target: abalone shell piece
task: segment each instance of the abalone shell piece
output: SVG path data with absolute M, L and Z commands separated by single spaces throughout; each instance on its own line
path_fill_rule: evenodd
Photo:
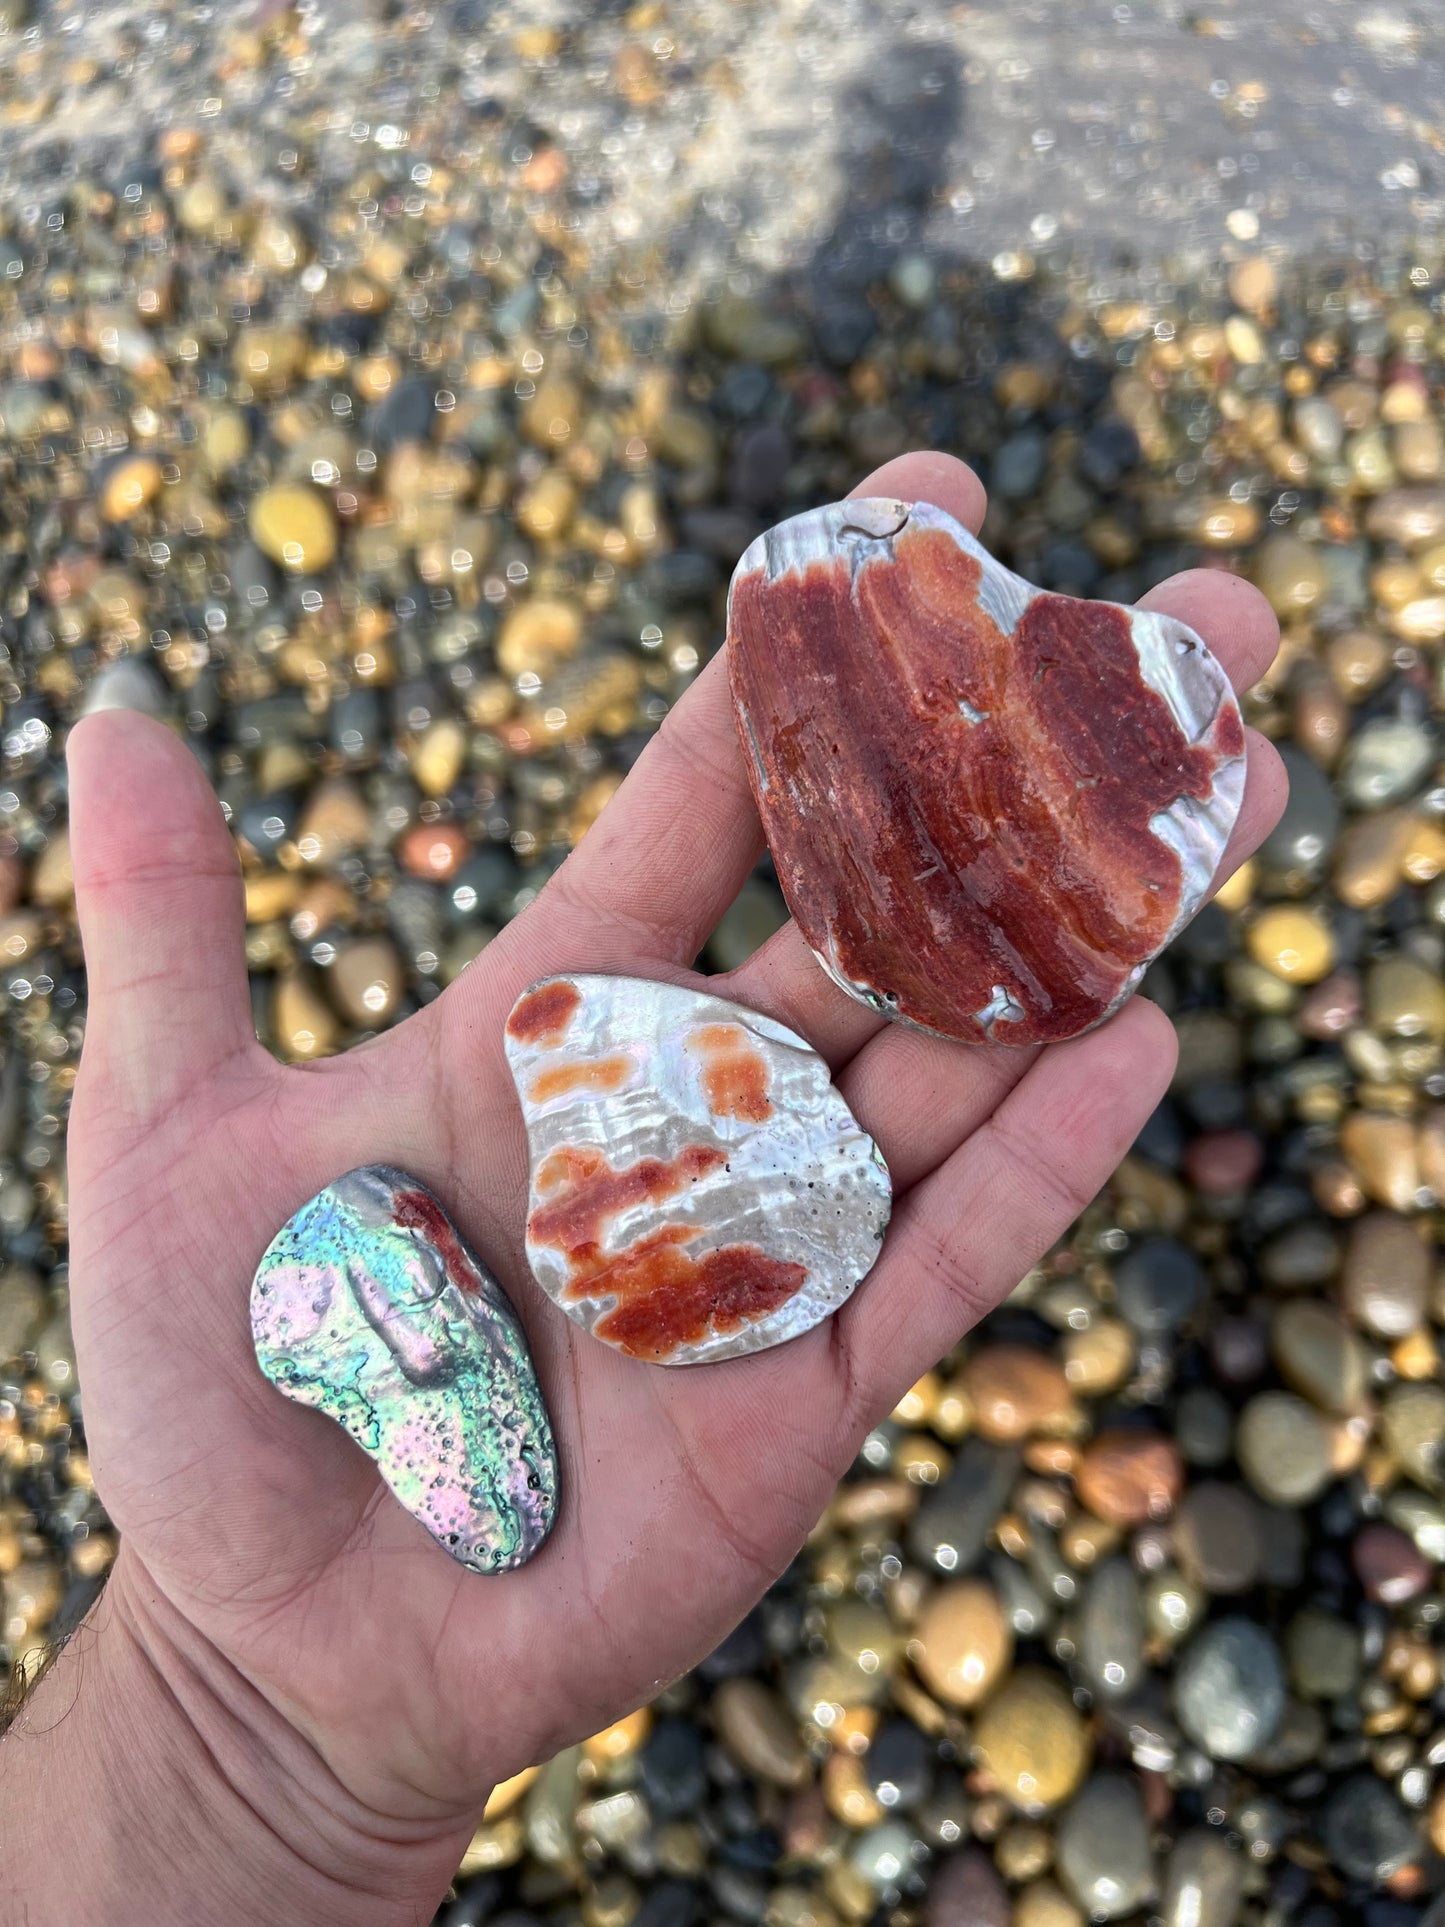
M 553 1525 L 558 1501 L 558 1467 L 550 1424 L 522 1328 L 502 1288 L 466 1244 L 434 1194 L 400 1169 L 374 1164 L 345 1174 L 300 1208 L 267 1247 L 255 1275 L 250 1302 L 253 1335 L 260 1368 L 287 1398 L 327 1413 L 371 1456 L 394 1495 L 452 1557 L 476 1572 L 498 1573 L 521 1564 L 538 1550 Z
M 787 521 L 755 540 L 738 563 L 729 595 L 728 654 L 735 717 L 751 784 L 785 895 L 798 928 L 836 983 L 873 1009 L 949 1038 L 1026 1045 L 1072 1037 L 1105 1019 L 1133 992 L 1148 965 L 1203 901 L 1239 810 L 1245 771 L 1243 722 L 1224 670 L 1188 626 L 1161 614 L 1041 592 L 1001 566 L 947 512 L 928 504 L 869 498 L 832 505 Z
M 526 1248 L 533 1274 L 546 1293 L 582 1327 L 636 1358 L 667 1365 L 693 1364 L 758 1351 L 805 1333 L 839 1306 L 876 1261 L 888 1222 L 891 1188 L 884 1160 L 831 1083 L 827 1065 L 801 1037 L 777 1022 L 713 996 L 648 980 L 600 975 L 572 975 L 545 980 L 521 996 L 506 1022 L 505 1047 L 525 1120 L 532 1163 Z

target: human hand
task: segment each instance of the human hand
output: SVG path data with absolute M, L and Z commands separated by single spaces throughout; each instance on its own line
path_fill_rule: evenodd
M 1099 1188 L 1167 1086 L 1175 1057 L 1171 1025 L 1139 998 L 1098 1031 L 1041 1052 L 958 1046 L 882 1022 L 833 986 L 790 924 L 735 973 L 702 980 L 689 967 L 762 849 L 718 659 L 699 677 L 584 842 L 543 892 L 436 1002 L 366 1047 L 312 1066 L 279 1066 L 254 1038 L 244 965 L 242 896 L 233 846 L 203 776 L 182 743 L 142 717 L 108 713 L 80 724 L 71 737 L 72 849 L 90 980 L 90 1022 L 70 1129 L 73 1313 L 92 1467 L 123 1544 L 95 1632 L 143 1652 L 246 1811 L 318 1887 L 280 1918 L 364 1920 L 366 1904 L 434 1904 L 492 1784 L 628 1711 L 712 1648 L 794 1555 L 869 1426 L 1023 1274 Z M 501 1038 L 510 1004 L 534 979 L 562 970 L 633 973 L 706 988 L 789 1023 L 824 1053 L 853 1112 L 884 1149 L 895 1183 L 894 1217 L 879 1265 L 837 1316 L 787 1347 L 700 1370 L 660 1371 L 583 1335 L 532 1284 L 523 1255 L 527 1150 Z M 432 1187 L 510 1294 L 528 1330 L 562 1458 L 562 1506 L 552 1540 L 528 1567 L 488 1579 L 449 1562 L 336 1426 L 281 1399 L 256 1368 L 247 1316 L 250 1277 L 269 1238 L 297 1207 L 342 1171 L 373 1161 L 398 1165 Z M 1239 687 L 1257 680 L 1273 655 L 1278 629 L 1259 594 L 1232 576 L 1196 570 L 1147 598 L 1200 630 Z M 934 501 L 977 529 L 981 486 L 951 458 L 914 455 L 885 466 L 857 492 Z M 1222 875 L 1257 845 L 1283 807 L 1284 773 L 1270 745 L 1251 733 L 1247 792 Z M 78 1680 L 76 1710 L 100 1684 Z

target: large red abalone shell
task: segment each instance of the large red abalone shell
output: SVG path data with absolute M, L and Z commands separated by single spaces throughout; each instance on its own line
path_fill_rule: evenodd
M 729 596 L 728 652 L 735 716 L 758 809 L 791 912 L 808 943 L 840 986 L 873 1008 L 949 1038 L 1025 1045 L 1071 1037 L 1103 1020 L 1135 989 L 1146 967 L 1205 898 L 1237 814 L 1245 771 L 1241 714 L 1222 668 L 1190 628 L 1161 614 L 1041 592 L 1002 567 L 942 509 L 873 498 L 833 505 L 783 523 L 754 542 L 738 564 Z

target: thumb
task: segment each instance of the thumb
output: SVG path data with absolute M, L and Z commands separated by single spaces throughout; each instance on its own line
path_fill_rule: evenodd
M 83 719 L 69 733 L 70 834 L 76 901 L 89 982 L 86 1057 L 134 1117 L 150 1118 L 254 1039 L 244 957 L 244 901 L 237 856 L 219 806 L 194 756 L 170 730 L 144 715 L 116 709 Z

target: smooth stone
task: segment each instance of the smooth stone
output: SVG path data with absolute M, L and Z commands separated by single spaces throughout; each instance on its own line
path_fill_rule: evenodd
M 1081 1502 L 1099 1518 L 1119 1527 L 1130 1527 L 1167 1516 L 1177 1499 L 1183 1484 L 1183 1470 L 1176 1444 L 1160 1435 L 1139 1430 L 1121 1429 L 1101 1432 L 1086 1446 L 1075 1472 L 1076 1491 Z
M 714 1692 L 711 1704 L 713 1721 L 723 1745 L 740 1765 L 770 1785 L 788 1789 L 799 1787 L 809 1776 L 808 1758 L 796 1726 L 783 1702 L 762 1682 L 749 1676 L 724 1680 Z
M 1349 1621 L 1313 1607 L 1304 1607 L 1293 1617 L 1285 1631 L 1284 1648 L 1293 1690 L 1306 1699 L 1339 1700 L 1354 1691 L 1359 1682 L 1362 1660 L 1359 1630 Z
M 1031 1667 L 1016 1672 L 986 1705 L 976 1724 L 974 1738 L 981 1764 L 1009 1803 L 1027 1812 L 1051 1809 L 1072 1797 L 1089 1765 L 1090 1745 L 1087 1729 L 1057 1676 Z
M 1253 1396 L 1241 1411 L 1236 1433 L 1236 1453 L 1242 1470 L 1257 1493 L 1272 1504 L 1303 1505 L 1318 1496 L 1333 1475 L 1330 1431 L 1310 1405 L 1292 1393 L 1268 1391 Z
M 1071 1406 L 1070 1388 L 1062 1367 L 1046 1353 L 1017 1345 L 986 1345 L 966 1361 L 959 1378 L 973 1405 L 975 1426 L 979 1435 L 996 1443 L 1015 1443 L 1058 1420 Z
M 1445 1479 L 1445 1389 L 1433 1383 L 1405 1383 L 1394 1386 L 1382 1404 L 1380 1422 L 1384 1442 L 1410 1475 L 1426 1487 L 1439 1486 Z
M 919 1728 L 903 1717 L 886 1720 L 873 1736 L 862 1761 L 864 1777 L 880 1807 L 887 1811 L 911 1811 L 927 1798 L 933 1783 L 933 1749 Z
M 1203 1267 L 1193 1251 L 1173 1238 L 1144 1239 L 1120 1260 L 1114 1270 L 1115 1297 L 1119 1312 L 1142 1337 L 1158 1338 L 1174 1330 L 1190 1316 L 1202 1295 L 1205 1282 Z
M 878 1892 L 886 1892 L 901 1885 L 912 1873 L 915 1862 L 913 1833 L 906 1823 L 894 1820 L 881 1822 L 864 1833 L 854 1846 L 849 1857 L 849 1864 L 871 1888 Z
M 1263 1556 L 1261 1512 L 1253 1496 L 1240 1487 L 1215 1481 L 1203 1481 L 1189 1488 L 1181 1500 L 1173 1527 L 1174 1550 L 1186 1574 L 1213 1595 L 1246 1593 L 1257 1581 Z
M 1445 486 L 1414 485 L 1398 487 L 1378 496 L 1370 505 L 1365 517 L 1366 532 L 1378 541 L 1395 542 L 1408 549 L 1423 547 L 1445 536 Z
M 1064 1883 L 1092 1920 L 1116 1920 L 1139 1909 L 1155 1891 L 1149 1830 L 1138 1783 L 1132 1776 L 1107 1772 L 1090 1780 L 1060 1819 L 1057 1838 L 1057 1864 Z
M 1290 744 L 1282 744 L 1279 751 L 1289 779 L 1289 791 L 1282 817 L 1260 847 L 1259 857 L 1266 870 L 1280 875 L 1314 879 L 1323 875 L 1332 854 L 1339 830 L 1340 812 L 1329 778 L 1307 754 Z
M 1371 1883 L 1383 1882 L 1418 1856 L 1423 1846 L 1419 1823 L 1400 1803 L 1380 1778 L 1367 1771 L 1350 1776 L 1338 1786 L 1324 1807 L 1322 1830 L 1325 1847 L 1336 1866 L 1352 1880 Z
M 1305 397 L 1295 403 L 1292 413 L 1292 422 L 1296 442 L 1315 460 L 1328 463 L 1338 457 L 1344 445 L 1345 429 L 1340 417 L 1328 401 L 1319 397 Z
M 377 1028 L 389 1022 L 397 1009 L 405 987 L 405 972 L 394 945 L 383 937 L 361 938 L 340 946 L 329 973 L 331 992 L 341 1014 L 359 1028 Z
M 1246 940 L 1252 959 L 1290 984 L 1311 985 L 1326 977 L 1335 963 L 1335 944 L 1329 927 L 1322 917 L 1301 905 L 1276 905 L 1264 911 L 1250 926 Z
M 661 1820 L 674 1819 L 699 1809 L 706 1800 L 708 1788 L 703 1737 L 694 1723 L 688 1719 L 673 1717 L 659 1720 L 644 1743 L 639 1759 L 639 1783 L 654 1815 Z
M 1392 1606 L 1408 1603 L 1428 1590 L 1434 1578 L 1434 1565 L 1399 1527 L 1381 1522 L 1364 1525 L 1351 1543 L 1351 1561 L 1367 1598 L 1377 1603 Z
M 1445 988 L 1436 972 L 1413 957 L 1398 955 L 1380 960 L 1371 966 L 1365 983 L 1365 1006 L 1368 1023 L 1380 1033 L 1407 1038 L 1427 1038 L 1439 1043 L 1445 1036 Z
M 1445 1505 L 1439 1497 L 1410 1486 L 1397 1484 L 1387 1493 L 1384 1503 L 1385 1518 L 1406 1533 L 1424 1556 L 1437 1564 L 1445 1561 Z
M 1303 1297 L 1279 1308 L 1273 1321 L 1271 1341 L 1276 1363 L 1288 1384 L 1324 1412 L 1342 1417 L 1357 1410 L 1364 1396 L 1369 1363 L 1365 1348 L 1333 1306 Z
M 982 1580 L 963 1579 L 940 1586 L 926 1600 L 915 1627 L 908 1651 L 920 1676 L 931 1692 L 948 1704 L 964 1708 L 976 1706 L 987 1697 L 1011 1663 L 1014 1636 L 995 1590 Z
M 28 1349 L 44 1318 L 47 1302 L 45 1290 L 38 1276 L 25 1264 L 11 1263 L 0 1274 L 0 1362 L 15 1358 Z
M 910 1551 L 924 1565 L 949 1574 L 969 1572 L 981 1556 L 989 1534 L 1009 1496 L 1020 1464 L 1017 1448 L 999 1446 L 975 1437 L 966 1440 L 957 1455 L 950 1475 L 927 1495 L 910 1525 L 908 1541 Z
M 1287 619 L 1309 613 L 1325 599 L 1329 578 L 1324 559 L 1317 547 L 1288 531 L 1268 535 L 1254 556 L 1254 581 L 1279 617 Z
M 336 521 L 329 503 L 317 489 L 304 485 L 276 485 L 260 493 L 251 504 L 249 524 L 253 539 L 264 554 L 292 573 L 313 574 L 327 569 L 335 558 L 337 547 Z
M 1138 1687 L 1143 1671 L 1144 1612 L 1139 1579 L 1130 1561 L 1117 1556 L 1103 1560 L 1089 1577 L 1078 1621 L 1077 1643 L 1084 1674 L 1094 1692 L 1106 1700 L 1125 1697 Z
M 1421 1180 L 1415 1131 L 1409 1119 L 1378 1111 L 1351 1111 L 1340 1126 L 1340 1145 L 1348 1166 L 1369 1199 L 1401 1214 L 1418 1205 Z
M 976 1846 L 967 1846 L 944 1857 L 930 1883 L 923 1907 L 923 1927 L 1010 1927 L 1011 1916 L 1007 1889 L 989 1857 Z
M 1411 795 L 1431 768 L 1435 755 L 1435 741 L 1426 723 L 1406 718 L 1382 717 L 1366 723 L 1348 742 L 1338 776 L 1343 797 L 1355 808 L 1365 810 L 1382 809 Z
M 1245 1886 L 1246 1861 L 1220 1830 L 1196 1828 L 1176 1838 L 1166 1865 L 1160 1913 L 1161 1927 L 1234 1927 Z
M 769 531 L 744 554 L 730 588 L 728 657 L 739 742 L 784 892 L 802 935 L 839 986 L 872 1008 L 948 1037 L 1027 1044 L 1072 1036 L 1102 1020 L 1134 990 L 1147 966 L 1204 899 L 1238 809 L 1243 777 L 1243 726 L 1224 672 L 1194 634 L 1168 617 L 1044 594 L 1000 566 L 945 512 L 929 505 L 864 499 L 810 512 Z
M 430 1190 L 391 1166 L 371 1165 L 344 1175 L 299 1209 L 266 1248 L 251 1288 L 251 1323 L 260 1368 L 288 1399 L 326 1412 L 363 1447 L 399 1501 L 453 1558 L 477 1572 L 500 1572 L 519 1565 L 539 1550 L 554 1522 L 558 1500 L 558 1469 L 551 1429 L 522 1328 L 502 1288 L 474 1255 Z
M 890 1183 L 881 1155 L 847 1110 L 821 1057 L 784 1025 L 720 999 L 648 980 L 579 974 L 545 980 L 519 997 L 507 1020 L 504 1044 L 527 1130 L 531 1164 L 526 1250 L 536 1282 L 578 1325 L 634 1357 L 675 1366 L 756 1352 L 809 1330 L 844 1302 L 878 1257 L 889 1215 Z
M 1286 1701 L 1283 1669 L 1278 1649 L 1267 1632 L 1250 1620 L 1234 1615 L 1208 1623 L 1182 1653 L 1174 1677 L 1174 1706 L 1181 1723 L 1189 1737 L 1207 1754 L 1221 1760 L 1239 1760 L 1268 1743 L 1282 1720 Z
M 1086 1916 L 1052 1879 L 1033 1881 L 1018 1892 L 1015 1898 L 1011 1927 L 1085 1927 Z M 963 1921 L 954 1921 L 948 1927 L 966 1927 Z
M 1359 1218 L 1351 1228 L 1341 1278 L 1341 1300 L 1347 1314 L 1368 1333 L 1390 1342 L 1415 1332 L 1425 1315 L 1431 1279 L 1431 1255 L 1408 1217 L 1381 1211 Z
M 1192 1386 L 1178 1396 L 1175 1413 L 1175 1437 L 1184 1459 L 1192 1466 L 1210 1468 L 1223 1464 L 1232 1451 L 1234 1412 L 1223 1395 L 1212 1385 Z

